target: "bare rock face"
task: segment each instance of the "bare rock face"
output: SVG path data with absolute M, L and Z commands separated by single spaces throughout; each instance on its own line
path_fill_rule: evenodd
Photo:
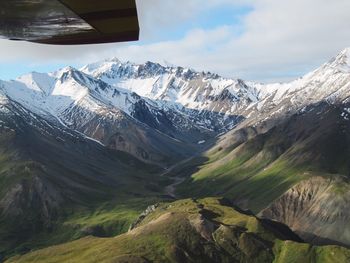
M 350 189 L 348 179 L 337 177 L 332 178 L 314 177 L 300 183 L 288 191 L 267 208 L 260 213 L 262 217 L 281 222 L 287 225 L 304 239 L 309 242 L 320 245 L 325 244 L 342 244 L 350 247 Z

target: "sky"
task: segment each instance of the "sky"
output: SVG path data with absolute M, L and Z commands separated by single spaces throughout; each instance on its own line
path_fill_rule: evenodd
M 211 71 L 226 77 L 263 82 L 265 83 L 287 81 L 297 78 L 316 68 L 333 57 L 343 49 L 350 46 L 350 0 L 344 0 L 218 0 L 137 0 L 141 33 L 139 42 L 76 46 L 54 46 L 5 40 L 0 39 L 0 79 L 7 80 L 32 71 L 49 72 L 70 65 L 78 68 L 89 63 L 109 58 L 116 57 L 123 61 L 142 63 L 150 61 L 193 68 L 199 71 Z

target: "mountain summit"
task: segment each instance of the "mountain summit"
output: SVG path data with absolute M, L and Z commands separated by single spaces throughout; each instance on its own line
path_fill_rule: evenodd
M 331 67 L 336 68 L 337 68 L 346 72 L 350 72 L 350 48 L 346 48 L 341 52 L 333 59 L 328 63 Z

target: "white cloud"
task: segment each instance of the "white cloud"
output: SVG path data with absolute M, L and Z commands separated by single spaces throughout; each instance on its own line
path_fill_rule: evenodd
M 215 29 L 206 30 L 202 29 L 191 29 L 183 39 L 142 45 L 137 43 L 68 47 L 56 47 L 5 41 L 0 41 L 0 57 L 3 61 L 24 58 L 39 63 L 47 60 L 56 61 L 68 60 L 66 64 L 96 60 L 110 56 L 117 56 L 124 60 L 129 60 L 139 62 L 149 60 L 161 62 L 165 60 L 175 64 L 189 66 L 199 70 L 210 70 L 224 75 L 257 80 L 277 80 L 296 76 L 317 66 L 342 49 L 350 45 L 350 35 L 349 18 L 350 0 L 335 0 L 331 2 L 324 0 L 248 0 L 244 1 L 224 0 L 209 0 L 205 1 L 195 0 L 188 1 L 182 0 L 177 1 L 167 0 L 138 0 L 143 39 L 156 39 L 157 30 L 165 28 L 171 30 L 184 21 L 190 23 L 192 17 L 217 5 L 227 5 L 248 4 L 252 6 L 253 11 L 246 15 L 242 22 L 244 34 L 236 35 L 235 25 L 229 26 L 222 26 Z

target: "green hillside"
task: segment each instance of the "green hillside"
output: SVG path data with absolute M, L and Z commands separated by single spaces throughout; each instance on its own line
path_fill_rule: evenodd
M 156 205 L 144 218 L 140 218 L 132 230 L 127 233 L 111 238 L 86 237 L 70 243 L 51 247 L 12 258 L 5 262 L 43 262 L 47 263 L 62 262 L 194 262 L 292 262 L 314 263 L 329 262 L 350 262 L 350 251 L 344 248 L 334 246 L 316 247 L 306 244 L 295 242 L 299 239 L 287 228 L 272 222 L 263 221 L 252 215 L 243 214 L 227 205 L 224 199 L 207 198 L 198 200 L 191 199 L 181 200 L 171 203 L 164 203 Z
M 275 126 L 264 133 L 258 132 L 258 128 L 249 127 L 234 131 L 224 136 L 219 143 L 202 157 L 192 161 L 183 166 L 173 173 L 174 176 L 186 176 L 190 177 L 178 188 L 178 195 L 185 197 L 225 196 L 233 200 L 241 207 L 249 209 L 257 213 L 263 209 L 297 183 L 315 176 L 331 177 L 336 176 L 347 176 L 350 172 L 350 124 L 340 116 L 342 109 L 335 106 L 328 106 L 322 105 L 314 111 L 302 114 L 296 114 L 289 118 L 276 121 Z M 318 118 L 319 113 L 323 115 L 322 119 Z

